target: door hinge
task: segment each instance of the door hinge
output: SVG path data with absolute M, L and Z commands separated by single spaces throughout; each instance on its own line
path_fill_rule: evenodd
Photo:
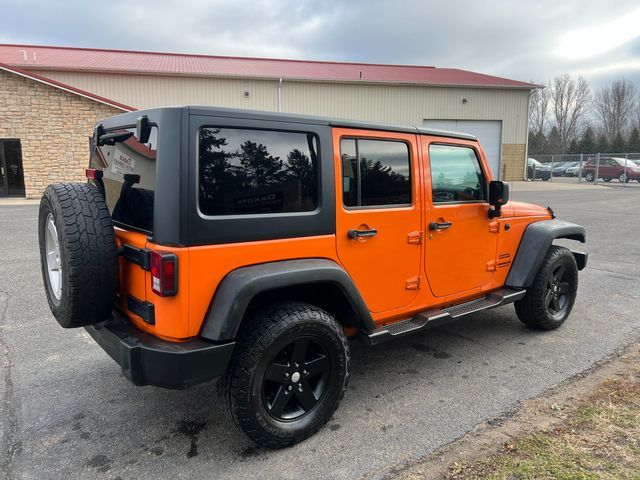
M 490 271 L 491 272 L 496 270 L 496 262 L 492 260 L 492 261 L 487 262 L 486 267 L 486 271 Z
M 489 223 L 489 232 L 492 233 L 499 233 L 499 227 L 500 225 L 498 221 L 493 221 Z
M 118 250 L 118 254 L 124 257 L 128 261 L 135 264 L 139 265 L 143 270 L 150 270 L 150 251 L 145 248 L 139 248 L 132 246 L 128 244 L 125 244 Z
M 421 279 L 420 275 L 416 277 L 411 277 L 406 280 L 406 289 L 409 290 L 418 290 L 420 287 Z
M 421 231 L 413 231 L 408 234 L 407 239 L 408 243 L 411 244 L 421 244 L 423 239 L 423 232 Z

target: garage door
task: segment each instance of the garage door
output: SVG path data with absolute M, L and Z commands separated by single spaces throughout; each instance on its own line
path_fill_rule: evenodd
M 484 150 L 487 157 L 495 179 L 499 178 L 500 174 L 501 134 L 501 121 L 465 120 L 434 120 L 428 119 L 423 122 L 424 128 L 444 130 L 467 133 L 474 135 L 478 138 Z

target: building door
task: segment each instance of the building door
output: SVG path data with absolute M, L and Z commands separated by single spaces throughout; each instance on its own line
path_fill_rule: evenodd
M 339 260 L 354 281 L 370 311 L 380 313 L 407 306 L 416 296 L 420 287 L 421 229 L 421 211 L 418 157 L 415 135 L 408 134 L 342 129 L 334 129 L 334 142 L 337 185 L 336 232 L 336 243 Z
M 423 126 L 427 128 L 445 130 L 466 133 L 474 135 L 479 139 L 484 151 L 493 175 L 493 179 L 500 179 L 502 175 L 500 170 L 501 160 L 501 139 L 502 121 L 488 120 L 432 120 L 428 119 L 423 121 Z
M 0 140 L 0 196 L 25 196 L 24 175 L 21 151 L 21 145 L 19 140 Z

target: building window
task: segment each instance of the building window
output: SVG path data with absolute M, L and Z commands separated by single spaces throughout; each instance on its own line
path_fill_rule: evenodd
M 410 205 L 412 201 L 411 174 L 411 165 L 408 145 L 402 141 L 358 139 L 342 139 L 341 144 L 343 204 L 347 207 L 361 207 Z
M 486 181 L 478 158 L 474 149 L 467 147 L 443 145 L 430 145 L 429 150 L 433 203 L 460 202 L 477 202 L 486 200 Z
M 199 139 L 199 208 L 204 215 L 212 216 L 302 212 L 315 210 L 318 205 L 318 139 L 314 134 L 293 132 L 208 127 L 201 129 Z

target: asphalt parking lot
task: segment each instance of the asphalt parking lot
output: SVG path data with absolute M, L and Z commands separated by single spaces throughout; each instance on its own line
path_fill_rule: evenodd
M 520 401 L 535 396 L 575 375 L 639 337 L 640 319 L 640 191 L 636 188 L 602 187 L 575 189 L 532 188 L 516 189 L 513 199 L 551 205 L 559 217 L 586 226 L 590 266 L 581 273 L 578 298 L 573 313 L 561 330 L 544 333 L 528 330 L 518 320 L 511 306 L 476 314 L 454 324 L 372 348 L 352 343 L 352 380 L 342 405 L 328 425 L 310 440 L 284 451 L 270 451 L 254 447 L 227 419 L 215 401 L 215 385 L 209 384 L 185 391 L 169 391 L 151 387 L 135 387 L 121 376 L 118 366 L 81 330 L 62 330 L 49 313 L 40 277 L 36 229 L 37 205 L 0 205 L 0 478 L 262 478 L 381 478 L 423 458 L 481 423 L 514 409 Z

